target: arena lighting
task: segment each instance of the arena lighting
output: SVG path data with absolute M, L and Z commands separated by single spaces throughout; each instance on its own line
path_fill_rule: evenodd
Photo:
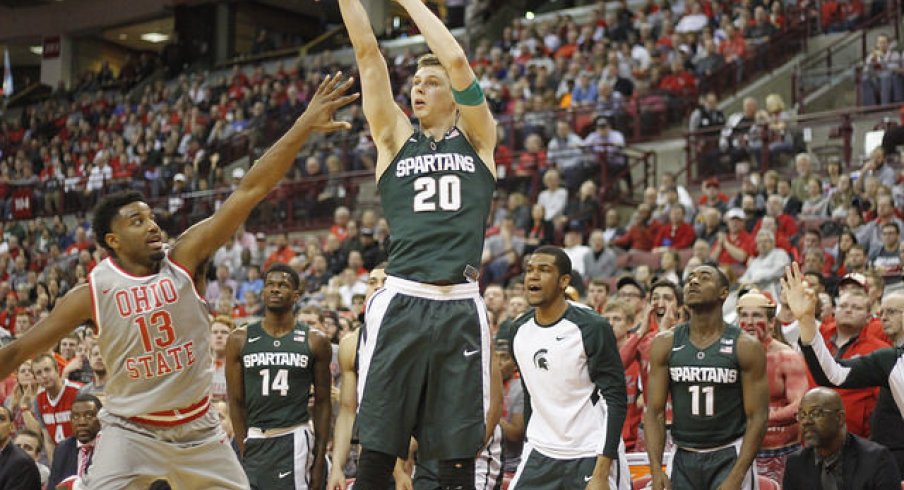
M 525 13 L 525 19 L 529 20 L 533 20 L 534 18 L 534 13 L 531 11 L 529 11 Z
M 39 45 L 29 46 L 29 51 L 34 54 L 40 56 L 43 54 L 43 46 Z
M 141 35 L 140 38 L 142 40 L 153 43 L 161 43 L 166 41 L 170 38 L 168 35 L 160 33 L 150 32 L 152 33 L 146 33 Z

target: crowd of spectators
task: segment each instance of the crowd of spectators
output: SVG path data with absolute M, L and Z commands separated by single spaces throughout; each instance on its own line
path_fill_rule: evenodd
M 327 52 L 305 63 L 235 66 L 228 72 L 197 72 L 148 86 L 135 103 L 117 91 L 95 91 L 113 78 L 108 68 L 80 83 L 79 89 L 25 109 L 18 119 L 0 123 L 0 212 L 6 219 L 88 208 L 100 193 L 126 186 L 138 187 L 153 197 L 172 193 L 181 175 L 185 184 L 177 190 L 183 193 L 230 187 L 231 177 L 225 169 L 235 158 L 250 153 L 253 158 L 302 111 L 309 94 L 326 72 L 339 69 L 354 73 L 352 68 L 338 65 Z M 624 131 L 633 119 L 652 129 L 683 117 L 705 82 L 721 65 L 753 55 L 760 44 L 787 25 L 780 1 L 732 7 L 728 2 L 691 1 L 668 9 L 651 2 L 641 10 L 598 7 L 588 22 L 578 22 L 564 14 L 547 21 L 515 20 L 495 43 L 485 39 L 477 43 L 470 58 L 502 127 L 503 152 L 543 151 L 559 132 L 549 111 L 565 109 L 586 114 L 580 121 L 569 118 L 570 131 L 596 146 L 624 144 Z M 353 123 L 352 137 L 343 141 L 324 139 L 299 158 L 293 178 L 323 175 L 324 185 L 328 176 L 373 167 L 376 152 L 359 109 L 352 109 L 344 116 Z M 409 81 L 417 57 L 407 51 L 389 60 L 395 92 L 403 109 L 410 112 Z M 345 195 L 335 184 L 332 189 L 313 189 L 293 207 L 301 210 Z M 144 57 L 124 66 L 118 78 L 130 81 L 146 73 L 151 63 Z M 544 162 L 510 162 L 500 155 L 508 174 L 531 172 L 537 164 L 544 170 Z M 601 115 L 615 131 L 591 138 Z M 585 175 L 567 169 L 565 179 L 573 191 Z M 322 208 L 326 216 L 337 203 L 327 202 Z M 215 203 L 199 204 L 196 216 Z M 166 212 L 177 215 L 183 210 L 163 207 Z M 618 169 L 622 162 L 609 162 Z

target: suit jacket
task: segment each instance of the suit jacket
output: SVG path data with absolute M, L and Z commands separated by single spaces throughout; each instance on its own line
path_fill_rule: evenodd
M 0 489 L 7 490 L 41 490 L 40 474 L 35 461 L 10 440 L 0 453 Z
M 78 470 L 78 456 L 79 450 L 76 438 L 72 436 L 59 443 L 55 450 L 47 486 L 48 490 L 54 490 L 59 483 L 68 477 L 76 474 Z
M 894 459 L 887 448 L 849 433 L 842 452 L 842 471 L 844 482 L 843 490 L 901 490 L 900 476 Z M 782 487 L 785 490 L 821 490 L 820 477 L 820 470 L 815 461 L 815 451 L 811 448 L 804 448 L 788 457 L 785 469 Z

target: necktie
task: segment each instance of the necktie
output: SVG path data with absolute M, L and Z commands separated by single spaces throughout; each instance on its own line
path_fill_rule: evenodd
M 84 476 L 90 462 L 93 451 L 93 445 L 86 444 L 79 448 L 78 463 L 78 470 L 77 474 L 80 478 Z
M 836 484 L 836 480 L 833 474 L 833 469 L 837 462 L 827 462 L 824 459 L 820 465 L 821 470 L 820 473 L 820 481 L 822 490 L 839 490 Z

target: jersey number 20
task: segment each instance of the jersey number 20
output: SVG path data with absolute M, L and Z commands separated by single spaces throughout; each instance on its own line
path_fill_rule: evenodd
M 414 212 L 429 212 L 436 211 L 438 205 L 440 210 L 447 211 L 457 211 L 461 206 L 461 185 L 460 178 L 455 175 L 444 175 L 437 179 L 433 177 L 422 177 L 418 178 L 413 182 L 413 186 L 416 193 L 414 197 Z
M 701 408 L 704 416 L 710 417 L 714 416 L 714 386 L 708 386 L 702 387 L 698 385 L 693 385 L 688 387 L 691 397 L 691 409 L 692 415 L 697 416 L 701 415 Z M 702 394 L 704 399 L 703 403 L 704 407 L 701 407 L 701 395 Z

